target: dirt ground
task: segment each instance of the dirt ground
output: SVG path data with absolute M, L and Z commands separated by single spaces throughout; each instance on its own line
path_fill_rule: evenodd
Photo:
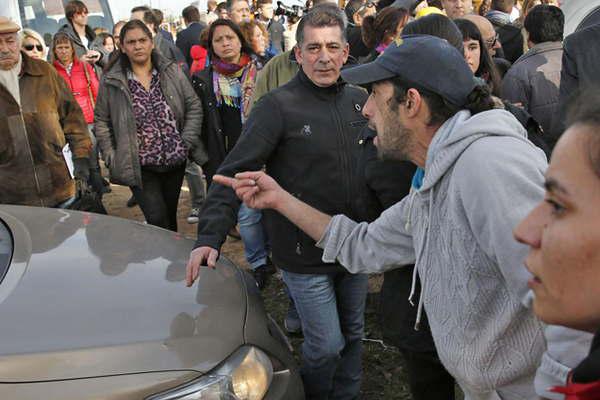
M 366 331 L 364 344 L 362 398 L 366 400 L 411 399 L 404 371 L 403 361 L 398 351 L 391 347 L 386 347 L 380 342 L 381 336 L 377 321 L 376 309 L 377 293 L 381 284 L 381 277 L 374 276 L 370 278 L 370 293 L 368 299 L 366 315 Z M 127 187 L 111 185 L 112 192 L 104 196 L 104 204 L 109 214 L 141 221 L 145 220 L 139 207 L 127 208 L 126 203 L 131 194 Z M 266 308 L 279 324 L 283 327 L 283 319 L 287 310 L 287 300 L 280 277 L 277 273 L 271 279 L 263 294 Z M 189 192 L 185 184 L 180 195 L 178 218 L 179 233 L 193 239 L 196 235 L 196 225 L 187 224 L 186 219 L 190 209 L 189 202 Z M 248 268 L 243 252 L 243 246 L 240 240 L 229 238 L 223 248 L 223 254 L 238 265 L 244 268 Z M 291 337 L 296 357 L 299 361 L 302 337 Z

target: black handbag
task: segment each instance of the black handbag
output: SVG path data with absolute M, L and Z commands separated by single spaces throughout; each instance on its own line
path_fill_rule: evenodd
M 68 209 L 103 214 L 108 214 L 100 198 L 97 193 L 93 191 L 87 182 L 77 179 L 76 180 L 76 192 L 75 199 L 64 208 Z

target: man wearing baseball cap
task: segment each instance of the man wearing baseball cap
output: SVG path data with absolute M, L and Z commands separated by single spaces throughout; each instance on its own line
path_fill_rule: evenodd
M 373 223 L 357 223 L 342 215 L 332 217 L 315 210 L 283 190 L 272 178 L 260 171 L 237 174 L 235 178 L 215 177 L 214 181 L 233 187 L 246 204 L 253 208 L 272 208 L 285 216 L 317 241 L 317 246 L 324 249 L 323 262 L 337 261 L 352 273 L 378 273 L 402 265 L 415 263 L 422 287 L 418 310 L 425 308 L 440 360 L 462 387 L 466 399 L 533 399 L 539 397 L 557 398 L 545 389 L 566 380 L 570 367 L 585 357 L 590 335 L 560 327 L 541 325 L 528 306 L 528 281 L 531 277 L 522 264 L 528 249 L 513 240 L 512 230 L 543 196 L 544 174 L 547 164 L 544 154 L 529 141 L 520 123 L 507 111 L 495 109 L 487 87 L 477 86 L 462 54 L 444 40 L 430 36 L 409 36 L 395 40 L 374 62 L 343 71 L 341 76 L 351 84 L 372 84 L 372 92 L 363 109 L 371 127 L 377 130 L 377 148 L 383 159 L 410 160 L 419 167 L 410 195 L 387 210 Z
M 75 178 L 85 180 L 89 177 L 89 156 L 91 145 L 83 113 L 63 79 L 58 75 L 52 65 L 43 61 L 30 58 L 20 50 L 21 44 L 17 33 L 21 27 L 6 17 L 0 16 L 0 204 L 12 204 L 56 207 L 70 200 L 75 194 L 75 186 L 63 154 L 63 147 L 68 143 L 71 149 Z

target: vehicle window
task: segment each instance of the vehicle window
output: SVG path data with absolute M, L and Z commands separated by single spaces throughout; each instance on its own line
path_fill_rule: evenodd
M 576 30 L 577 31 L 581 30 L 596 24 L 600 23 L 600 7 L 597 7 L 589 13 L 581 22 L 578 26 Z
M 12 257 L 13 247 L 13 241 L 12 236 L 6 225 L 0 220 L 0 284 L 5 276 L 9 266 Z
M 42 35 L 47 45 L 51 43 L 53 35 L 57 32 L 60 27 L 66 23 L 63 0 L 18 0 L 21 20 L 24 28 L 33 29 Z M 89 11 L 88 24 L 91 28 L 101 27 L 105 28 L 112 33 L 112 17 L 107 0 L 86 0 L 85 3 Z

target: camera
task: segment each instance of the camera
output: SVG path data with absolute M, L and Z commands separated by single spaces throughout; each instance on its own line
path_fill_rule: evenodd
M 283 15 L 287 17 L 297 17 L 298 19 L 302 17 L 304 13 L 308 12 L 304 7 L 297 5 L 288 6 L 282 3 L 282 1 L 277 1 L 277 8 L 274 13 L 274 14 L 279 16 Z

